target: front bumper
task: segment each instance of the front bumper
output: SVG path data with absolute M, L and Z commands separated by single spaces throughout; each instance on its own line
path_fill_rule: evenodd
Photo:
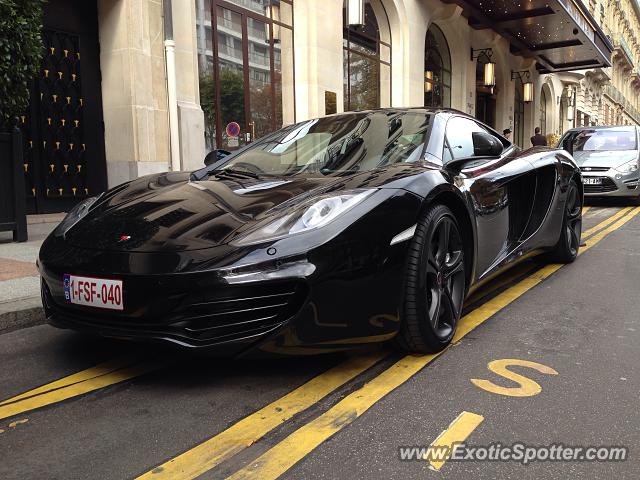
M 383 205 L 354 221 L 344 217 L 346 228 L 336 223 L 333 227 L 341 232 L 335 236 L 329 229 L 303 237 L 291 236 L 263 246 L 235 247 L 227 244 L 205 249 L 154 252 L 132 251 L 113 251 L 75 246 L 60 237 L 49 236 L 40 249 L 39 264 L 42 281 L 43 302 L 48 320 L 54 325 L 111 337 L 169 342 L 187 348 L 203 348 L 227 356 L 245 355 L 250 352 L 295 353 L 343 350 L 358 345 L 390 339 L 397 333 L 399 323 L 398 310 L 401 303 L 408 241 L 390 245 L 391 237 L 414 223 L 421 200 L 411 194 L 392 195 Z M 124 311 L 108 310 L 67 303 L 64 294 L 63 278 L 65 274 L 122 280 Z
M 61 274 L 52 271 L 41 265 L 42 282 L 41 287 L 43 305 L 48 322 L 57 327 L 77 330 L 115 338 L 168 342 L 182 347 L 197 348 L 215 347 L 220 352 L 226 354 L 240 353 L 273 333 L 281 330 L 301 314 L 309 293 L 308 283 L 302 278 L 283 278 L 265 282 L 253 282 L 236 285 L 221 282 L 216 274 L 171 275 L 141 278 L 123 276 L 125 310 L 121 312 L 72 304 L 65 302 Z
M 150 274 L 106 269 L 116 265 L 159 265 L 162 259 L 144 254 L 126 254 L 126 263 L 118 252 L 102 252 L 88 264 L 68 265 L 69 255 L 59 256 L 60 260 L 41 251 L 39 267 L 42 279 L 42 299 L 48 322 L 55 326 L 113 338 L 169 343 L 184 348 L 206 350 L 221 356 L 241 356 L 249 354 L 310 354 L 348 349 L 366 343 L 379 342 L 392 338 L 398 330 L 398 306 L 400 302 L 403 266 L 408 242 L 403 242 L 385 253 L 375 249 L 354 249 L 352 245 L 326 245 L 304 258 L 280 259 L 269 265 L 251 265 L 233 272 L 223 268 L 191 272 Z M 124 311 L 108 310 L 67 303 L 64 297 L 63 277 L 65 273 L 123 280 Z M 78 249 L 72 249 L 73 256 L 81 255 Z
M 584 195 L 590 197 L 623 197 L 636 196 L 640 195 L 640 188 L 638 185 L 640 176 L 638 171 L 629 174 L 623 174 L 613 169 L 606 170 L 602 169 L 595 171 L 585 168 L 581 168 L 584 186 Z M 588 184 L 588 179 L 598 179 L 599 184 Z

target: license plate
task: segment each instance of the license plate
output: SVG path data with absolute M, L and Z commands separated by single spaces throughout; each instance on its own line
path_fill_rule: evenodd
M 598 185 L 602 184 L 602 178 L 598 177 L 583 177 L 583 181 L 585 185 Z
M 79 276 L 65 274 L 63 280 L 65 300 L 69 303 L 113 310 L 123 310 L 123 284 L 122 280 L 105 279 Z

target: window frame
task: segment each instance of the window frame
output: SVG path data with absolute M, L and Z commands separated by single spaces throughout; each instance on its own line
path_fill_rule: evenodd
M 381 65 L 388 67 L 389 73 L 389 108 L 392 104 L 391 100 L 393 91 L 392 68 L 392 63 L 393 51 L 390 37 L 388 42 L 382 40 L 379 36 L 375 38 L 363 32 L 358 32 L 354 27 L 347 24 L 348 12 L 348 0 L 343 0 L 343 64 L 346 64 L 346 71 L 347 87 L 344 93 L 343 104 L 345 112 L 352 111 L 351 98 L 351 53 L 355 54 L 370 60 L 376 61 L 378 69 L 378 100 L 377 105 L 373 108 L 380 108 L 382 70 Z M 371 55 L 351 47 L 352 43 L 351 36 L 353 33 L 367 40 L 375 43 L 375 55 Z M 378 1 L 384 13 L 384 21 L 389 32 L 391 32 L 389 17 L 382 1 Z M 381 55 L 381 45 L 389 49 L 389 61 L 382 60 Z M 378 27 L 378 32 L 380 29 L 380 20 L 373 11 Z
M 274 1 L 270 0 L 268 6 L 270 11 L 260 13 L 231 0 L 203 0 L 204 14 L 199 25 L 197 17 L 194 27 L 197 37 L 197 30 L 201 24 L 206 31 L 210 29 L 212 38 L 211 65 L 209 65 L 206 44 L 202 52 L 207 65 L 201 69 L 200 60 L 201 53 L 198 45 L 196 45 L 198 60 L 198 78 L 203 74 L 212 77 L 214 90 L 213 101 L 215 112 L 213 124 L 214 131 L 213 144 L 214 149 L 223 147 L 223 120 L 220 113 L 222 101 L 220 76 L 224 60 L 220 58 L 220 49 L 228 45 L 225 38 L 225 43 L 221 43 L 218 33 L 218 8 L 233 12 L 241 16 L 241 39 L 233 37 L 235 49 L 235 41 L 239 39 L 243 60 L 240 70 L 243 79 L 244 111 L 244 119 L 241 126 L 243 132 L 251 132 L 252 114 L 250 86 L 251 82 L 251 56 L 256 54 L 250 49 L 249 30 L 251 21 L 256 21 L 268 25 L 269 31 L 269 41 L 264 46 L 269 59 L 267 64 L 269 78 L 270 90 L 269 94 L 271 123 L 270 128 L 274 131 L 279 130 L 283 125 L 278 125 L 277 120 L 284 115 L 278 116 L 278 97 L 274 80 L 276 71 L 275 56 L 279 50 L 276 46 L 278 42 L 274 35 L 277 28 L 280 32 L 289 31 L 291 38 L 292 59 L 291 57 L 292 81 L 293 122 L 296 123 L 296 80 L 295 39 L 294 0 L 279 0 L 279 4 L 287 4 L 291 13 L 290 23 L 286 20 L 273 18 Z M 283 69 L 281 60 L 279 69 Z M 252 137 L 251 142 L 257 140 Z M 198 103 L 202 101 L 199 96 Z M 212 72 L 207 72 L 210 67 Z
M 428 108 L 451 108 L 451 93 L 452 65 L 451 52 L 448 41 L 441 28 L 436 23 L 432 22 L 425 35 L 425 50 L 424 54 L 425 66 L 425 75 L 424 82 L 432 84 L 432 89 L 436 87 L 440 88 L 440 92 L 441 105 L 426 105 L 426 90 L 424 93 L 424 106 Z M 437 53 L 441 61 L 439 81 L 429 80 L 426 78 L 427 64 L 426 66 L 427 54 L 429 51 L 433 51 Z M 427 44 L 428 37 L 432 28 L 437 29 L 444 42 L 443 48 L 446 48 L 446 53 L 448 56 L 448 60 L 449 68 L 445 68 L 443 58 L 443 52 L 441 49 L 437 49 L 435 45 L 431 45 Z M 447 102 L 445 102 L 444 94 L 445 88 L 448 90 L 448 95 Z M 444 81 L 444 73 L 448 74 L 449 82 Z M 431 34 L 435 39 L 436 35 L 431 31 Z

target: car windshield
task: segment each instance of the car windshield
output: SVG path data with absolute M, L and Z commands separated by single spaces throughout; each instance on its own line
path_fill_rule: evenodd
M 326 175 L 367 171 L 392 164 L 415 162 L 421 158 L 425 140 L 432 118 L 431 114 L 408 112 L 364 112 L 345 114 L 306 121 L 282 129 L 258 141 L 247 149 L 229 159 L 220 169 L 281 176 L 312 174 Z
M 573 151 L 612 151 L 633 150 L 637 149 L 636 129 L 593 129 L 581 131 L 575 136 Z

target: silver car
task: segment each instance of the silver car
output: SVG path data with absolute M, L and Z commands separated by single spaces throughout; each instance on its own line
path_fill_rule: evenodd
M 640 129 L 635 126 L 593 126 L 572 129 L 566 132 L 560 140 L 558 147 L 566 150 L 571 153 L 582 172 L 585 196 L 598 197 L 612 196 L 621 197 L 640 197 L 640 190 L 638 184 L 640 176 L 639 165 L 639 142 Z

